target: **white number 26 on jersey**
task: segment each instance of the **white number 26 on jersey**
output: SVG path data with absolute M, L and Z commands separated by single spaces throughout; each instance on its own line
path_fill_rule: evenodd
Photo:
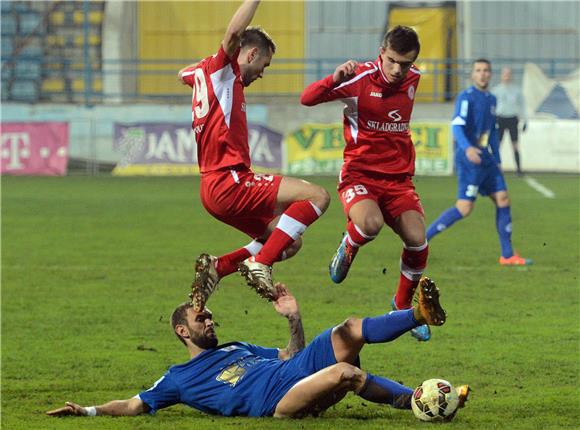
M 354 185 L 356 186 L 346 189 L 348 190 L 343 191 L 342 196 L 345 202 L 349 203 L 353 200 L 356 195 L 364 195 L 368 194 L 368 192 L 366 188 L 362 185 Z
M 200 69 L 195 69 L 194 76 L 195 84 L 192 97 L 193 98 L 194 106 L 192 114 L 193 116 L 192 121 L 196 117 L 200 119 L 206 116 L 209 110 L 209 105 L 207 87 L 206 80 L 202 70 Z

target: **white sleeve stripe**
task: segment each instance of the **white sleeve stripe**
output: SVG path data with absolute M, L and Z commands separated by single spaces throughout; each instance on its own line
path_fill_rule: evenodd
M 414 73 L 417 74 L 421 75 L 421 71 L 420 71 L 417 69 L 411 67 L 409 70 Z
M 376 71 L 377 67 L 373 64 L 374 69 L 369 70 L 358 75 L 352 79 L 348 81 L 343 83 L 337 87 L 333 89 L 333 91 L 356 82 L 365 76 Z
M 191 70 L 193 71 L 184 72 L 180 75 L 183 77 L 191 75 L 195 73 L 195 70 Z
M 457 125 L 462 126 L 466 125 L 466 121 L 462 118 L 459 115 L 452 120 L 451 125 Z

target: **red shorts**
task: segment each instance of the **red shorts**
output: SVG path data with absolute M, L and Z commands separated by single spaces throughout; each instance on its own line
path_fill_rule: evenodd
M 415 191 L 415 187 L 410 176 L 405 175 L 397 176 L 381 176 L 356 172 L 346 172 L 342 171 L 340 181 L 338 187 L 338 191 L 347 219 L 351 207 L 356 203 L 362 200 L 370 199 L 376 202 L 382 213 L 385 223 L 394 229 L 395 224 L 395 219 L 405 211 L 412 210 L 419 212 L 424 216 L 424 212 L 419 197 Z
M 220 221 L 230 225 L 254 238 L 259 237 L 265 233 L 268 225 L 275 217 L 274 213 L 276 205 L 278 190 L 283 176 L 258 174 L 248 170 L 222 170 L 202 174 L 201 178 L 200 193 L 202 203 L 208 212 Z

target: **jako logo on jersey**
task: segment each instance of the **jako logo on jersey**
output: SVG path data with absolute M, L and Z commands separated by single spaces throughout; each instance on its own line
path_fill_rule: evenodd
M 410 100 L 413 100 L 415 95 L 415 87 L 411 85 L 408 90 L 408 96 Z
M 396 122 L 400 121 L 402 119 L 401 115 L 397 112 L 399 112 L 399 109 L 395 109 L 397 110 L 390 111 L 387 116 Z
M 370 94 L 371 97 L 375 97 L 382 98 L 382 94 L 381 92 L 377 92 L 371 91 Z

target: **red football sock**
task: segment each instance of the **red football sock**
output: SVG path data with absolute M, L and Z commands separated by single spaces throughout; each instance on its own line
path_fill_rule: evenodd
M 321 210 L 308 200 L 298 201 L 291 204 L 282 215 L 275 230 L 273 231 L 261 250 L 256 256 L 256 261 L 266 265 L 271 266 L 275 261 L 279 261 L 282 254 L 290 244 L 292 244 L 305 230 L 312 223 L 322 214 Z
M 428 246 L 427 242 L 423 245 L 418 247 L 404 247 L 401 257 L 400 269 L 401 271 L 399 283 L 395 298 L 395 303 L 398 309 L 406 309 L 411 307 L 414 293 L 425 268 L 427 264 L 428 252 Z
M 348 237 L 348 243 L 353 247 L 360 247 L 376 238 L 376 235 L 372 236 L 364 234 L 362 230 L 351 221 L 349 221 L 346 228 Z
M 222 278 L 237 271 L 239 263 L 240 263 L 249 257 L 256 254 L 260 251 L 262 244 L 254 240 L 254 241 L 244 247 L 218 258 L 216 265 L 217 272 L 220 278 Z

